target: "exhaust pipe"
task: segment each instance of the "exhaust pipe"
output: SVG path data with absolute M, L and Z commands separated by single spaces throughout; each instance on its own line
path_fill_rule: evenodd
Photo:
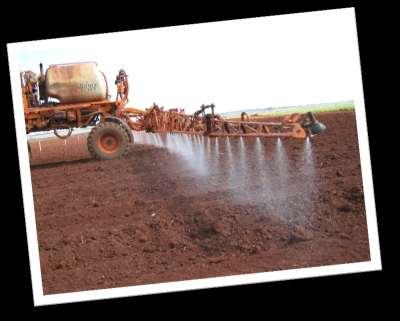
M 322 123 L 317 120 L 315 116 L 312 112 L 307 112 L 308 122 L 303 126 L 307 128 L 311 137 L 321 133 L 325 131 L 326 130 L 326 126 Z

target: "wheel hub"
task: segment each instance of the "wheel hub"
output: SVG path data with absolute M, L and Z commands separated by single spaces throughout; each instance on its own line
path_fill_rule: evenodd
M 118 149 L 119 145 L 119 141 L 117 137 L 114 135 L 109 133 L 101 136 L 100 139 L 99 146 L 103 152 L 110 153 L 114 152 Z

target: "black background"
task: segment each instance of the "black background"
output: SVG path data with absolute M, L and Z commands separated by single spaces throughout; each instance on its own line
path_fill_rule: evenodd
M 390 133 L 395 118 L 388 117 L 388 107 L 392 116 L 397 101 L 386 102 L 387 96 L 392 93 L 388 87 L 381 93 L 382 84 L 388 84 L 390 71 L 384 65 L 388 62 L 391 42 L 387 13 L 392 9 L 382 2 L 371 5 L 354 1 L 338 1 L 314 3 L 302 1 L 295 4 L 284 1 L 269 1 L 264 4 L 244 6 L 242 2 L 225 4 L 194 4 L 190 2 L 179 4 L 148 2 L 127 4 L 121 3 L 98 3 L 81 1 L 80 3 L 15 3 L 16 8 L 7 7 L 6 16 L 2 21 L 2 49 L 3 55 L 2 74 L 5 79 L 1 94 L 3 123 L 7 122 L 7 127 L 1 127 L 7 147 L 2 153 L 2 178 L 3 186 L 2 199 L 3 209 L 1 255 L 4 305 L 11 309 L 11 313 L 30 312 L 40 316 L 48 312 L 64 316 L 81 316 L 88 309 L 90 317 L 94 312 L 112 316 L 119 312 L 125 312 L 128 318 L 137 318 L 143 311 L 149 316 L 159 313 L 163 315 L 183 313 L 188 319 L 204 314 L 211 319 L 215 317 L 213 309 L 217 307 L 225 313 L 243 311 L 247 314 L 257 311 L 262 318 L 271 318 L 273 311 L 278 311 L 281 318 L 288 313 L 312 315 L 323 318 L 335 315 L 342 318 L 348 317 L 347 308 L 351 308 L 358 314 L 378 307 L 378 303 L 387 303 L 397 295 L 390 295 L 390 286 L 394 287 L 393 281 L 387 282 L 389 273 L 396 267 L 388 261 L 390 256 L 388 249 L 390 234 L 386 231 L 397 212 L 389 208 L 390 196 L 388 182 L 396 174 L 388 171 L 388 159 L 397 159 L 392 146 L 398 145 L 395 134 Z M 371 155 L 383 267 L 383 271 L 306 279 L 165 294 L 38 307 L 33 307 L 32 293 L 18 161 L 9 77 L 5 43 L 83 35 L 195 23 L 340 8 L 356 6 L 356 14 Z

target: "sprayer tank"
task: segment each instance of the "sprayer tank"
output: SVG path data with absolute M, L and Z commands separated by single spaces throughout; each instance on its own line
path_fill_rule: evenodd
M 47 70 L 45 80 L 46 96 L 58 99 L 60 103 L 75 103 L 97 101 L 107 99 L 108 91 L 105 75 L 99 70 L 95 62 L 87 62 L 83 63 L 51 65 Z

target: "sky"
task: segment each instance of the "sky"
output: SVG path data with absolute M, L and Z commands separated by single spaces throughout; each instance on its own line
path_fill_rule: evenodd
M 145 109 L 154 103 L 167 108 L 185 108 L 186 112 L 191 113 L 198 109 L 200 105 L 214 103 L 219 113 L 244 109 L 300 105 L 353 100 L 360 77 L 359 55 L 354 10 L 349 8 L 333 10 L 189 25 L 86 36 L 27 42 L 19 52 L 18 59 L 20 70 L 31 70 L 39 74 L 39 62 L 43 63 L 45 68 L 51 64 L 87 61 L 96 61 L 100 70 L 106 74 L 113 100 L 116 92 L 114 82 L 118 69 L 123 68 L 127 71 L 130 87 L 129 106 Z

